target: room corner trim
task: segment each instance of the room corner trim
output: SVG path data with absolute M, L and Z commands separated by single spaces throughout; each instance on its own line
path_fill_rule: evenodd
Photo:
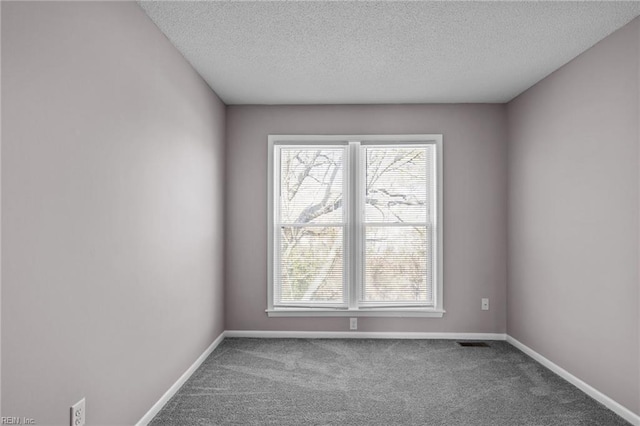
M 225 336 L 224 330 L 199 357 L 194 362 L 176 381 L 162 396 L 136 424 L 136 426 L 147 426 L 151 421 L 160 411 L 171 398 L 193 374 L 197 369 L 216 348 L 223 340 Z
M 588 384 L 532 349 L 507 334 L 506 341 L 550 370 L 565 380 L 572 384 L 592 398 L 599 402 L 633 425 L 640 426 L 640 415 L 636 414 L 630 410 Z
M 502 333 L 462 333 L 440 332 L 372 332 L 350 331 L 276 331 L 254 330 L 227 330 L 224 335 L 229 338 L 233 337 L 242 338 L 333 338 L 337 339 L 346 338 L 392 339 L 448 339 L 471 340 L 506 340 L 506 334 Z

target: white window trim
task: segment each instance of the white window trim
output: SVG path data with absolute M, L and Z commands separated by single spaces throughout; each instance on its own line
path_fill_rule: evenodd
M 443 163 L 442 134 L 408 134 L 404 135 L 268 135 L 268 168 L 267 191 L 268 203 L 267 226 L 268 231 L 267 246 L 267 268 L 268 286 L 266 311 L 269 317 L 339 317 L 343 316 L 356 317 L 368 316 L 389 317 L 442 317 L 445 312 L 443 302 Z M 437 206 L 434 221 L 437 237 L 435 266 L 434 307 L 398 306 L 357 306 L 357 294 L 351 290 L 350 285 L 346 285 L 347 307 L 324 306 L 310 307 L 274 307 L 274 274 L 275 270 L 274 255 L 274 207 L 276 203 L 273 186 L 274 172 L 274 146 L 277 144 L 342 145 L 353 151 L 358 148 L 349 142 L 363 142 L 367 144 L 385 144 L 396 143 L 401 146 L 414 143 L 434 144 L 436 148 Z M 345 228 L 344 237 L 350 244 L 345 246 L 347 253 L 344 266 L 346 273 L 353 274 L 347 281 L 360 280 L 358 268 L 350 268 L 351 259 L 358 253 L 359 247 L 350 247 L 351 239 L 346 236 L 351 232 L 349 228 L 354 219 L 350 217 Z M 356 184 L 350 181 L 343 190 L 352 192 Z M 360 164 L 352 164 L 358 157 L 350 154 L 351 167 L 360 167 Z M 356 213 L 346 209 L 346 215 L 352 215 Z M 361 176 L 357 171 L 355 176 Z M 360 241 L 359 237 L 354 241 Z

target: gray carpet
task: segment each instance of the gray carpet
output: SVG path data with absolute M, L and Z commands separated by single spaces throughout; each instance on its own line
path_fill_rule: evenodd
M 405 425 L 629 425 L 624 420 L 506 342 L 488 342 L 490 347 L 461 347 L 449 340 L 288 339 L 226 339 L 220 345 L 154 419 L 150 425 Z

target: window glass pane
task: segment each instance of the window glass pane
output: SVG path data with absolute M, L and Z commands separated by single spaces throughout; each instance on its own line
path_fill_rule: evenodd
M 428 196 L 428 189 L 431 190 L 432 146 L 411 148 L 366 147 L 366 187 L 365 218 L 367 222 L 427 222 Z
M 343 223 L 343 217 L 343 162 L 344 148 L 287 148 L 283 147 L 281 151 L 280 166 L 281 186 L 280 207 L 280 223 Z
M 432 299 L 430 238 L 429 229 L 425 226 L 405 226 L 375 227 L 365 227 L 365 243 L 366 247 L 364 297 L 366 302 L 410 302 L 431 303 Z
M 280 301 L 284 303 L 299 302 L 309 303 L 316 302 L 343 302 L 343 227 L 281 227 L 281 244 L 280 287 L 279 291 Z

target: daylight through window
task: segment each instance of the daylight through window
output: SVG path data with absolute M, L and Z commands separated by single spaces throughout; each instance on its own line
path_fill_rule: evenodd
M 442 160 L 441 135 L 404 135 L 394 136 L 269 136 L 269 254 L 270 260 L 268 313 L 273 314 L 296 314 L 335 315 L 340 313 L 373 315 L 380 314 L 412 314 L 431 316 L 442 316 L 442 271 L 441 168 Z

